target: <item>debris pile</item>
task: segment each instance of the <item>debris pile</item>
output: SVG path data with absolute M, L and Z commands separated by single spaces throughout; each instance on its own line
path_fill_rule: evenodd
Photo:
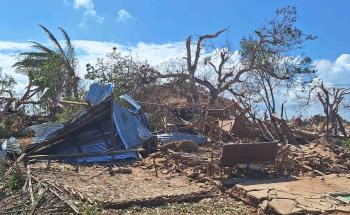
M 71 200 L 66 198 L 58 187 L 42 179 L 32 175 L 30 171 L 30 167 L 28 167 L 27 172 L 22 172 L 19 168 L 8 176 L 8 180 L 5 184 L 0 186 L 0 191 L 1 195 L 0 200 L 0 213 L 3 214 L 62 214 L 79 213 L 79 210 Z
M 275 114 L 263 120 L 258 118 L 247 109 L 230 100 L 220 98 L 218 107 L 211 109 L 202 104 L 195 105 L 174 99 L 172 103 L 161 103 L 161 101 L 139 102 L 125 94 L 116 99 L 111 85 L 92 84 L 84 102 L 78 104 L 80 108 L 67 123 L 45 123 L 31 126 L 25 129 L 25 133 L 34 133 L 31 137 L 18 140 L 11 138 L 3 141 L 1 153 L 6 155 L 7 170 L 0 172 L 0 213 L 58 214 L 71 213 L 80 213 L 84 204 L 99 205 L 104 209 L 118 209 L 134 205 L 145 206 L 162 204 L 167 202 L 198 201 L 218 194 L 219 190 L 227 192 L 226 182 L 231 180 L 238 197 L 247 196 L 247 192 L 236 185 L 238 180 L 250 178 L 270 180 L 290 176 L 304 178 L 326 177 L 331 174 L 344 174 L 350 172 L 350 151 L 339 144 L 338 137 L 331 137 L 310 131 L 300 123 L 296 126 Z M 160 128 L 152 133 L 151 124 L 155 119 L 150 106 L 156 106 L 153 111 L 157 112 L 157 118 Z M 15 161 L 10 166 L 8 158 L 10 154 Z M 271 207 L 264 207 L 265 212 L 271 210 Z M 256 206 L 264 202 L 259 200 Z M 262 200 L 270 199 L 269 195 Z

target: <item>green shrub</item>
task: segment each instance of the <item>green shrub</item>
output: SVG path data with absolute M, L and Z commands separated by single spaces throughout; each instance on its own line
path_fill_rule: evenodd
M 0 162 L 0 178 L 2 178 L 6 172 L 6 167 L 2 164 Z
M 7 187 L 12 190 L 19 190 L 23 185 L 25 180 L 24 179 L 24 178 L 20 172 L 16 171 L 10 176 L 10 177 L 8 181 L 7 182 Z
M 82 214 L 85 215 L 97 215 L 99 214 L 97 205 L 96 207 L 95 207 L 91 205 L 83 205 L 82 208 Z
M 343 141 L 343 146 L 348 147 L 346 148 L 350 148 L 350 139 L 346 139 L 348 140 Z

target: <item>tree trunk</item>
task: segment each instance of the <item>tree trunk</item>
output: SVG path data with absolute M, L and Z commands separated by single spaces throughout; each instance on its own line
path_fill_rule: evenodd
M 208 106 L 212 108 L 213 107 L 215 107 L 217 99 L 218 99 L 218 92 L 216 91 L 210 91 L 209 97 L 208 100 Z

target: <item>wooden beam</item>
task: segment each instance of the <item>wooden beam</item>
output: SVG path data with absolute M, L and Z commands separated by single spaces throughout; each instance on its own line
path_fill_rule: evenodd
M 143 149 L 133 149 L 129 150 L 115 151 L 107 152 L 103 152 L 85 153 L 74 154 L 60 155 L 34 155 L 28 156 L 28 159 L 30 160 L 34 159 L 41 160 L 53 159 L 52 160 L 56 159 L 75 158 L 95 157 L 100 156 L 107 156 L 118 155 L 126 153 L 135 152 L 141 152 L 145 150 Z
M 72 105 L 85 106 L 89 107 L 90 105 L 89 103 L 81 102 L 69 101 L 63 100 L 58 103 L 60 103 L 66 105 L 64 104 L 68 105 Z

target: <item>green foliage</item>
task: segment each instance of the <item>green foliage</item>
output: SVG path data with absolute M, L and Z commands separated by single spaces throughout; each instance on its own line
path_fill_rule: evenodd
M 13 77 L 3 73 L 1 67 L 0 68 L 0 95 L 3 95 L 5 93 L 13 93 L 13 88 L 16 84 L 15 79 L 14 81 Z
M 269 71 L 269 75 L 272 77 L 283 80 L 289 80 L 293 81 L 301 77 L 297 75 L 309 75 L 315 73 L 311 58 L 302 54 L 295 53 L 307 41 L 316 39 L 316 36 L 306 34 L 296 27 L 297 17 L 297 12 L 295 7 L 289 6 L 277 10 L 275 16 L 257 30 L 256 30 L 254 35 L 247 38 L 243 38 L 240 43 L 241 47 L 240 52 L 242 59 L 242 63 L 253 68 L 255 67 L 259 70 L 264 72 Z M 308 77 L 307 81 L 313 80 Z
M 0 178 L 2 178 L 6 172 L 6 167 L 2 164 L 0 162 Z
M 85 215 L 96 215 L 100 214 L 99 211 L 99 210 L 97 206 L 87 205 L 83 205 L 81 209 L 82 210 L 82 214 Z
M 154 80 L 148 79 L 149 75 L 155 72 L 151 66 L 146 62 L 140 62 L 134 59 L 130 56 L 124 56 L 114 48 L 112 52 L 107 54 L 105 59 L 98 59 L 95 65 L 88 64 L 86 65 L 87 73 L 85 76 L 86 79 L 92 80 L 102 84 L 114 84 L 114 94 L 116 98 L 125 93 L 133 96 L 138 94 L 142 94 L 143 88 L 148 86 L 154 82 Z
M 4 117 L 4 118 L 0 120 L 0 138 L 2 139 L 9 138 L 11 136 L 17 136 L 19 132 L 14 130 L 15 124 L 16 122 L 13 121 L 18 119 L 14 119 L 11 117 Z
M 35 93 L 39 96 L 40 108 L 49 112 L 50 116 L 54 116 L 59 112 L 56 108 L 59 100 L 64 99 L 74 98 L 78 97 L 79 91 L 79 78 L 76 74 L 76 68 L 77 60 L 75 50 L 67 33 L 61 28 L 59 28 L 63 36 L 65 46 L 61 45 L 52 33 L 46 28 L 40 25 L 40 26 L 49 37 L 52 43 L 52 47 L 45 46 L 37 42 L 32 41 L 32 46 L 35 51 L 25 52 L 21 53 L 22 58 L 14 64 L 17 72 L 27 75 L 29 80 L 29 87 L 36 89 Z
M 149 116 L 150 129 L 151 131 L 155 131 L 163 129 L 163 122 L 162 124 L 163 115 L 161 113 L 157 112 L 150 112 L 148 116 Z
M 57 115 L 57 120 L 60 122 L 64 123 L 69 121 L 79 109 L 80 107 L 81 106 L 73 105 L 68 105 L 64 107 L 62 112 Z M 70 99 L 69 100 L 69 101 L 78 102 L 83 102 L 87 92 L 81 91 L 78 96 L 78 97 Z
M 25 180 L 24 179 L 24 178 L 20 172 L 16 171 L 13 173 L 12 173 L 6 184 L 9 189 L 14 190 L 19 190 L 23 185 Z
M 343 140 L 342 145 L 345 147 L 350 148 L 350 139 L 348 139 L 344 141 Z
M 78 107 L 65 107 L 63 111 L 64 112 L 59 113 L 57 117 L 58 121 L 62 123 L 68 122 L 73 116 L 75 112 L 76 114 L 77 108 Z
M 16 84 L 15 79 L 14 81 L 13 77 L 3 73 L 1 67 L 0 68 L 0 97 L 4 97 L 0 99 L 0 110 L 4 110 L 10 108 L 10 104 L 12 104 L 14 95 L 14 88 Z

